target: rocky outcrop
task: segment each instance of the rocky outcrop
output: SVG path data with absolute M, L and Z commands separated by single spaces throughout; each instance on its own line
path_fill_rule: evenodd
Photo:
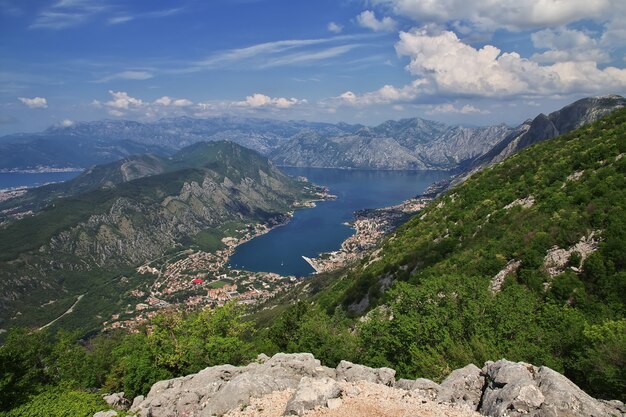
M 498 417 L 519 417 L 529 415 L 540 417 L 554 417 L 558 416 L 579 417 L 623 416 L 623 404 L 619 404 L 615 407 L 606 404 L 591 397 L 581 390 L 566 377 L 547 367 L 537 367 L 524 363 L 515 363 L 503 360 L 492 363 L 487 363 L 483 370 L 486 382 L 479 411 L 483 415 Z
M 519 417 L 523 416 L 546 417 L 595 417 L 626 416 L 624 405 L 618 401 L 600 401 L 589 396 L 564 376 L 549 368 L 507 361 L 487 362 L 482 369 L 472 364 L 454 371 L 440 384 L 422 378 L 414 380 L 403 379 L 395 381 L 395 371 L 388 368 L 375 369 L 343 361 L 335 369 L 324 366 L 309 353 L 291 354 L 279 353 L 270 358 L 262 354 L 253 364 L 241 367 L 226 365 L 207 368 L 196 374 L 155 383 L 146 397 L 136 397 L 129 412 L 148 417 L 172 416 L 255 415 L 273 416 L 290 415 L 310 415 L 311 410 L 322 409 L 338 410 L 339 415 L 347 415 L 348 410 L 363 412 L 355 403 L 369 401 L 368 415 L 387 415 L 374 411 L 386 408 L 372 403 L 372 397 L 382 402 L 394 399 L 388 406 L 400 410 L 416 410 L 418 406 L 430 404 L 438 410 L 433 415 L 443 415 L 455 417 L 481 415 L 493 417 Z M 274 403 L 271 412 L 264 409 Z M 378 397 L 372 391 L 382 393 Z
M 536 143 L 547 140 L 572 131 L 582 126 L 596 121 L 617 109 L 626 106 L 626 98 L 616 95 L 584 98 L 547 115 L 543 114 L 538 115 L 535 119 L 527 121 L 515 129 L 486 153 L 473 161 L 467 169 L 468 175 L 464 176 L 462 179 L 489 166 L 500 162 L 517 152 Z

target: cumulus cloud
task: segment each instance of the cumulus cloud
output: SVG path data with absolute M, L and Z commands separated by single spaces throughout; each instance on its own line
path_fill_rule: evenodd
M 362 27 L 370 29 L 376 32 L 387 31 L 394 31 L 397 25 L 395 20 L 387 16 L 382 18 L 381 20 L 378 19 L 373 11 L 367 10 L 357 16 L 357 23 Z
M 145 103 L 140 99 L 129 96 L 127 92 L 119 91 L 121 92 L 115 92 L 109 89 L 109 93 L 112 97 L 112 100 L 106 102 L 105 105 L 107 108 L 112 109 L 117 111 L 135 109 L 144 106 Z
M 243 101 L 235 102 L 234 105 L 239 107 L 262 108 L 271 108 L 286 109 L 301 104 L 307 103 L 307 101 L 294 98 L 281 98 L 283 97 L 273 98 L 260 93 L 256 93 L 248 97 Z
M 524 58 L 516 52 L 504 52 L 490 44 L 478 49 L 461 41 L 454 32 L 428 27 L 400 33 L 400 40 L 395 44 L 398 56 L 410 58 L 406 68 L 416 79 L 403 87 L 386 85 L 377 90 L 360 94 L 348 91 L 324 103 L 330 107 L 339 105 L 362 106 L 420 101 L 435 95 L 451 97 L 493 97 L 497 98 L 518 97 L 533 97 L 574 94 L 601 94 L 614 91 L 623 91 L 626 87 L 626 70 L 613 67 L 599 68 L 596 62 L 589 55 L 584 61 L 583 51 L 578 58 L 563 56 L 562 60 L 546 65 L 536 61 Z M 556 51 L 573 45 L 579 48 L 595 44 L 592 38 L 575 33 L 565 32 L 575 38 L 568 43 L 557 34 L 547 31 L 535 37 L 536 44 Z M 455 107 L 448 104 L 431 109 L 436 112 L 477 113 L 482 112 L 470 106 Z
M 64 127 L 70 127 L 74 125 L 75 124 L 72 120 L 66 119 L 64 119 L 58 123 L 59 126 Z
M 329 101 L 331 105 L 341 105 L 343 104 L 355 106 L 366 106 L 378 104 L 387 104 L 397 102 L 409 102 L 417 98 L 421 91 L 421 87 L 425 82 L 422 80 L 414 80 L 411 84 L 398 88 L 391 85 L 386 85 L 375 91 L 358 95 L 351 91 L 347 91 Z
M 465 21 L 479 28 L 487 30 L 494 30 L 500 28 L 511 30 L 519 30 L 564 25 L 585 19 L 606 22 L 617 18 L 616 14 L 623 18 L 626 10 L 623 0 L 474 0 L 439 0 L 435 1 L 413 0 L 373 0 L 372 4 L 384 6 L 397 14 L 408 17 L 420 23 L 427 22 L 445 23 L 453 21 Z
M 343 26 L 339 24 L 334 22 L 330 22 L 327 26 L 328 31 L 332 32 L 333 33 L 341 33 L 343 29 Z
M 28 98 L 24 97 L 20 97 L 17 99 L 23 103 L 23 104 L 32 109 L 44 109 L 48 108 L 48 104 L 46 98 L 40 97 Z
M 568 61 L 558 62 L 552 65 L 545 65 L 523 58 L 516 52 L 503 52 L 493 45 L 486 45 L 478 49 L 462 42 L 453 32 L 447 31 L 432 33 L 427 29 L 416 29 L 411 32 L 400 32 L 400 40 L 396 45 L 397 54 L 411 58 L 406 68 L 412 74 L 426 81 L 427 88 L 436 91 L 465 95 L 492 96 L 509 96 L 527 94 L 547 95 L 552 94 L 583 93 L 595 93 L 599 91 L 620 91 L 626 87 L 626 70 L 612 67 L 599 69 L 595 61 Z
M 112 100 L 104 102 L 93 100 L 91 107 L 105 109 L 110 116 L 121 117 L 126 116 L 151 119 L 186 115 L 198 117 L 203 117 L 231 113 L 253 113 L 257 111 L 277 111 L 286 110 L 309 103 L 306 99 L 273 97 L 258 93 L 248 96 L 243 100 L 230 100 L 199 102 L 195 103 L 187 98 L 175 98 L 168 96 L 163 96 L 151 101 L 144 100 L 131 96 L 126 92 L 108 90 Z
M 537 53 L 532 56 L 533 61 L 543 63 L 550 63 L 570 61 L 592 61 L 601 63 L 610 61 L 610 55 L 599 47 L 599 41 L 591 37 L 587 34 L 581 31 L 562 27 L 557 29 L 546 29 L 531 34 L 531 39 L 534 47 L 540 49 L 547 49 L 547 51 L 541 53 Z
M 162 106 L 185 107 L 187 107 L 193 105 L 193 101 L 186 99 L 173 99 L 167 96 L 162 96 L 164 97 L 159 98 L 154 101 L 154 104 Z
M 490 112 L 486 110 L 481 110 L 471 105 L 466 104 L 461 107 L 457 107 L 449 103 L 434 106 L 425 113 L 430 114 L 451 113 L 464 114 L 489 114 Z

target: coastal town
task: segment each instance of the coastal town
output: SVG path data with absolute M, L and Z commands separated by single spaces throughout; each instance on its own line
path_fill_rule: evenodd
M 235 231 L 235 236 L 221 238 L 222 248 L 211 252 L 190 248 L 147 262 L 135 269 L 135 280 L 145 283 L 139 288 L 133 289 L 128 295 L 129 303 L 124 312 L 115 314 L 103 324 L 105 330 L 122 328 L 133 329 L 152 318 L 162 309 L 172 307 L 189 311 L 200 308 L 219 306 L 231 301 L 240 304 L 252 305 L 268 300 L 303 280 L 294 276 L 284 276 L 271 272 L 256 272 L 232 268 L 228 264 L 229 257 L 234 253 L 236 247 L 285 223 L 294 215 L 292 211 L 286 217 L 274 219 L 266 224 L 248 224 Z M 295 203 L 293 208 L 315 207 L 315 201 L 336 199 L 326 188 L 311 184 L 313 199 Z
M 407 200 L 398 205 L 377 209 L 366 209 L 355 212 L 355 220 L 350 224 L 355 230 L 355 234 L 344 241 L 339 250 L 321 254 L 315 258 L 303 257 L 317 273 L 328 272 L 347 266 L 361 259 L 381 241 L 385 236 L 422 209 L 431 201 L 432 197 L 422 196 Z

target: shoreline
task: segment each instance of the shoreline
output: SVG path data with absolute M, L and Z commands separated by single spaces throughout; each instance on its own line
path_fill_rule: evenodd
M 81 172 L 85 170 L 85 168 L 73 167 L 75 168 L 68 167 L 64 168 L 44 167 L 40 167 L 36 168 L 32 168 L 20 169 L 16 168 L 4 169 L 0 169 L 0 174 L 29 174 L 58 173 L 77 172 Z
M 355 233 L 342 242 L 340 249 L 330 252 L 319 253 L 315 258 L 301 257 L 315 270 L 314 274 L 333 271 L 349 265 L 364 258 L 369 251 L 375 248 L 382 239 L 429 204 L 434 198 L 421 195 L 403 202 L 397 205 L 382 208 L 358 210 L 354 212 L 355 220 L 347 225 L 355 229 Z

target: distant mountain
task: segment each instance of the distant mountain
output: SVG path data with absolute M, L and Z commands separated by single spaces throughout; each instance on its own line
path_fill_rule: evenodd
M 41 133 L 11 135 L 0 138 L 0 170 L 17 169 L 31 169 L 39 166 L 84 168 L 125 158 L 131 155 L 149 153 L 164 156 L 197 142 L 205 141 L 228 140 L 266 155 L 278 165 L 288 166 L 375 169 L 441 169 L 473 172 L 502 160 L 519 150 L 539 141 L 548 139 L 594 121 L 626 103 L 620 95 L 583 99 L 547 116 L 541 115 L 514 128 L 502 124 L 484 127 L 462 127 L 416 118 L 385 122 L 375 127 L 365 127 L 361 125 L 337 124 L 231 117 L 217 117 L 202 119 L 187 117 L 170 118 L 148 123 L 120 120 L 109 120 L 79 123 L 68 127 L 53 127 Z
M 297 136 L 270 153 L 270 158 L 279 165 L 313 167 L 360 168 L 369 169 L 456 169 L 460 165 L 481 155 L 510 134 L 514 130 L 504 125 L 476 128 L 468 128 L 453 126 L 417 118 L 394 121 L 389 121 L 372 128 L 363 128 L 352 134 L 331 137 L 309 132 Z
M 470 173 L 502 161 L 517 152 L 533 144 L 556 137 L 598 120 L 615 110 L 626 106 L 626 99 L 618 95 L 609 95 L 607 96 L 584 98 L 547 115 L 541 114 L 531 120 L 526 121 L 490 150 L 474 161 L 467 169 Z
M 296 201 L 308 197 L 307 185 L 285 175 L 258 153 L 230 142 L 195 143 L 169 158 L 150 156 L 138 157 L 94 168 L 65 185 L 49 188 L 48 194 L 41 192 L 41 197 L 50 199 L 55 195 L 71 195 L 66 198 L 55 199 L 37 214 L 11 223 L 0 229 L 0 325 L 19 311 L 33 324 L 48 319 L 59 303 L 44 308 L 41 304 L 50 300 L 65 300 L 86 293 L 92 301 L 102 299 L 113 283 L 134 266 L 160 256 L 174 248 L 194 244 L 201 247 L 206 236 L 217 242 L 231 230 L 251 223 L 272 222 L 283 218 Z M 95 314 L 106 307 L 100 306 L 90 310 Z M 30 204 L 41 204 L 31 199 Z
M 186 146 L 202 141 L 228 140 L 265 154 L 290 138 L 302 132 L 314 132 L 323 136 L 335 136 L 353 132 L 363 127 L 359 125 L 317 123 L 298 121 L 282 121 L 250 118 L 220 117 L 201 119 L 186 117 L 164 119 L 151 123 L 145 123 L 123 120 L 109 120 L 77 123 L 67 127 L 52 127 L 41 133 L 8 135 L 0 138 L 0 170 L 21 169 L 32 169 L 38 167 L 69 167 L 84 168 L 94 165 L 119 160 L 130 155 L 152 153 L 159 155 L 170 154 Z

